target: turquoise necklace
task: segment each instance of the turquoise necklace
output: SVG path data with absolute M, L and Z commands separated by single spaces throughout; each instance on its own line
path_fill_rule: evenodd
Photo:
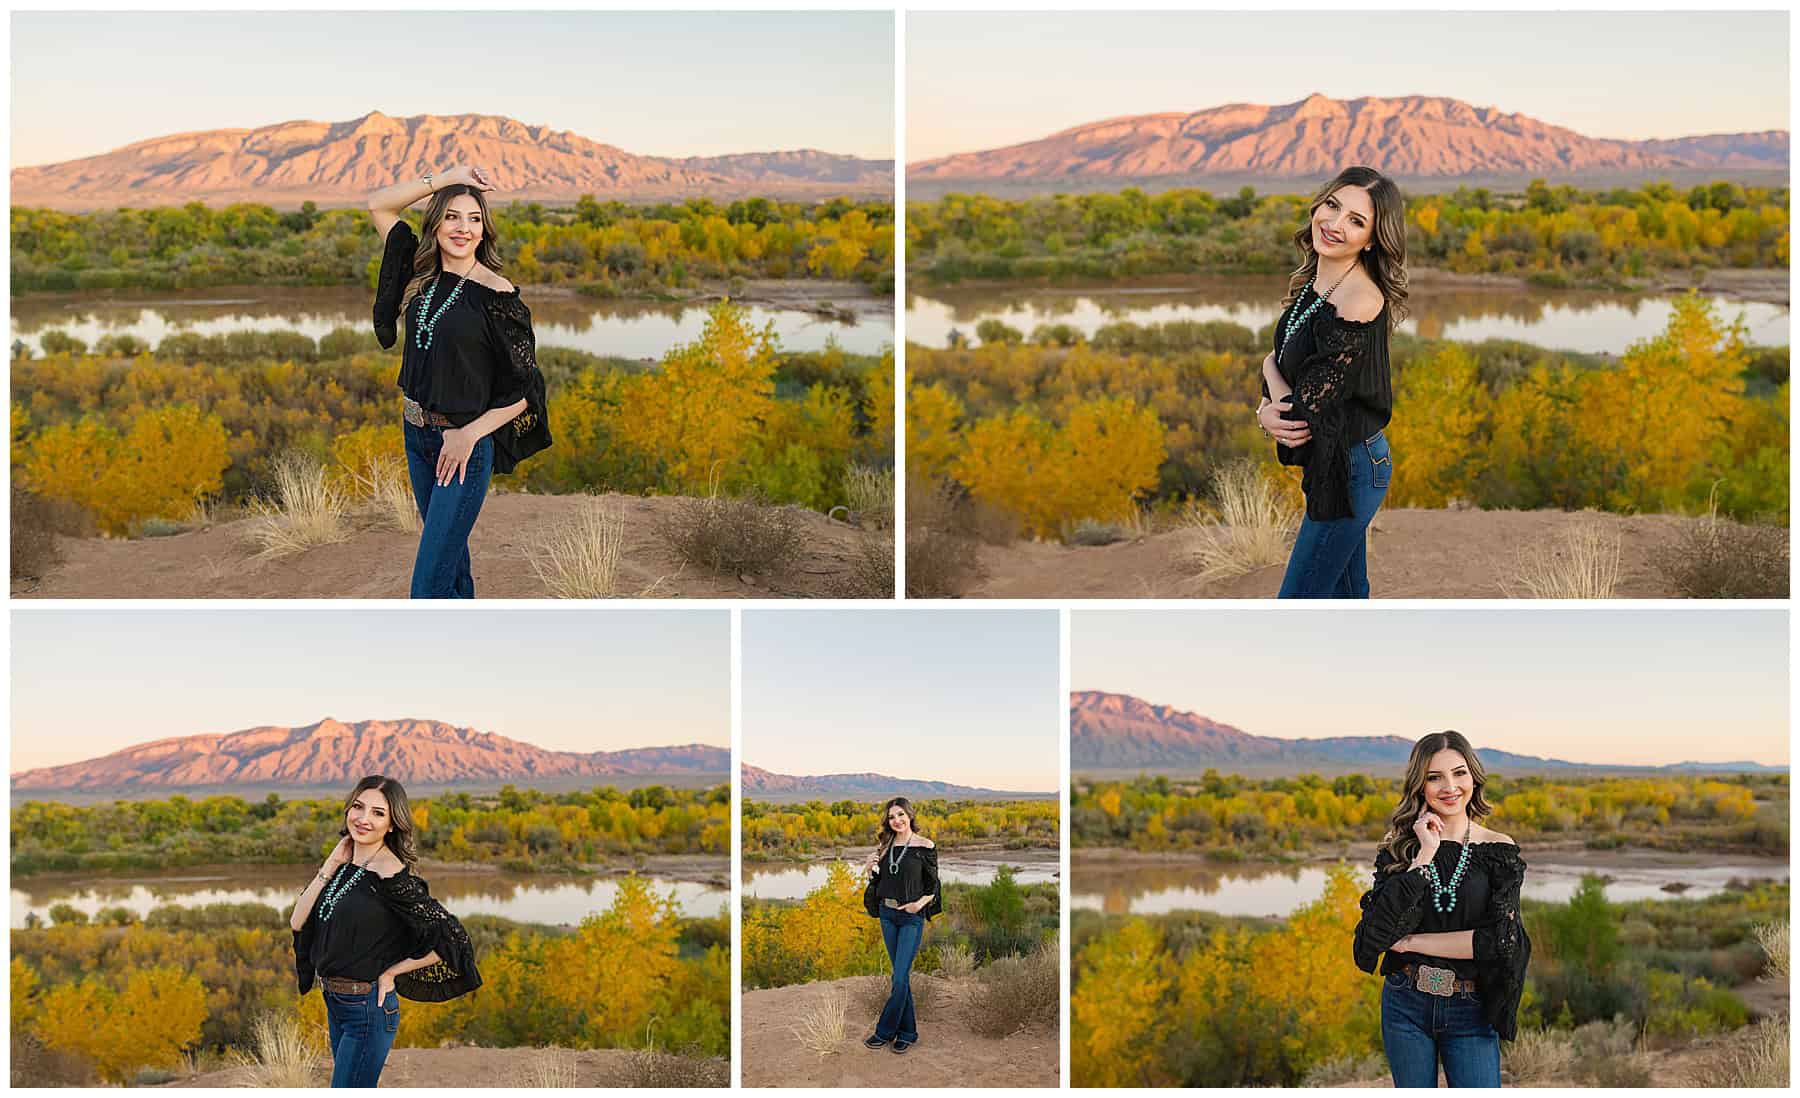
M 1461 852 L 1448 884 L 1441 883 L 1434 861 L 1426 866 L 1428 883 L 1431 890 L 1434 910 L 1441 914 L 1447 914 L 1455 907 L 1459 885 L 1465 874 L 1470 855 L 1471 845 L 1468 841 L 1470 835 L 1466 829 Z
M 467 279 L 467 275 L 459 276 L 458 282 L 436 311 L 428 316 L 428 310 L 442 277 L 441 269 L 438 278 L 434 280 L 429 290 L 421 297 L 414 329 L 415 345 L 422 350 L 428 350 L 433 342 L 436 324 L 457 299 Z
M 1331 295 L 1350 273 L 1350 268 L 1346 268 L 1345 272 L 1323 295 L 1319 295 L 1316 289 L 1317 273 L 1309 282 L 1300 295 L 1303 300 L 1306 291 L 1312 291 L 1316 299 L 1303 310 L 1298 308 L 1299 299 L 1296 300 L 1296 306 L 1285 326 L 1283 340 L 1284 345 L 1306 321 Z
M 910 848 L 910 844 L 899 846 L 899 854 L 895 857 L 893 850 L 895 844 L 891 844 L 888 859 L 888 869 L 890 874 L 896 873 L 904 858 L 906 851 Z
M 345 877 L 342 866 L 333 882 L 338 886 L 334 889 L 329 884 L 320 901 L 319 916 L 321 922 L 329 921 L 339 901 L 357 882 L 365 872 L 368 863 L 358 867 L 350 863 L 354 871 Z

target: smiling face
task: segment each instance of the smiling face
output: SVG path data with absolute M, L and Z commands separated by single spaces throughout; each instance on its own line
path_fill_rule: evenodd
M 887 818 L 888 825 L 897 840 L 903 841 L 912 832 L 912 823 L 911 818 L 906 809 L 899 805 L 893 805 L 888 809 Z
M 442 261 L 452 266 L 459 266 L 472 260 L 486 228 L 480 202 L 470 194 L 461 194 L 449 199 L 437 228 L 436 239 Z
M 345 825 L 354 843 L 365 847 L 380 843 L 384 840 L 392 826 L 389 802 L 381 791 L 372 788 L 363 790 L 355 796 L 346 812 Z
M 1423 790 L 1426 805 L 1433 813 L 1448 820 L 1466 815 L 1475 790 L 1475 781 L 1468 762 L 1461 752 L 1447 748 L 1434 754 L 1427 764 Z
M 1322 258 L 1335 259 L 1354 258 L 1372 241 L 1375 221 L 1373 201 L 1367 189 L 1356 185 L 1345 185 L 1330 194 L 1313 210 L 1311 224 L 1313 250 Z

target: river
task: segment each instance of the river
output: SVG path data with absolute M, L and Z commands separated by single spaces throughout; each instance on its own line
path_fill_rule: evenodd
M 1060 857 L 1058 851 L 1027 850 L 940 856 L 939 867 L 940 879 L 949 883 L 984 885 L 992 882 L 1001 864 L 1014 867 L 1014 880 L 1022 885 L 1057 881 L 1059 877 Z M 743 894 L 745 898 L 799 900 L 826 881 L 830 861 L 817 861 L 808 863 L 745 863 L 743 867 Z M 853 870 L 859 870 L 860 862 L 851 862 Z
M 104 874 L 54 874 L 12 879 L 10 927 L 23 927 L 29 912 L 48 922 L 48 908 L 64 902 L 92 916 L 103 908 L 124 906 L 141 917 L 159 906 L 196 907 L 214 903 L 260 903 L 280 910 L 290 903 L 305 884 L 311 867 L 217 866 Z M 609 907 L 618 890 L 618 878 L 456 870 L 426 867 L 420 871 L 433 892 L 454 915 L 488 914 L 527 923 L 570 926 Z M 729 875 L 728 863 L 721 859 L 711 869 L 718 873 L 714 882 L 651 876 L 647 878 L 658 893 L 673 893 L 682 915 L 711 918 L 727 908 L 730 894 L 721 882 Z
M 130 335 L 153 347 L 177 332 L 214 335 L 240 331 L 292 331 L 316 339 L 338 328 L 370 332 L 370 294 L 343 288 L 256 287 L 85 297 L 38 295 L 12 300 L 11 340 L 21 340 L 39 353 L 41 333 L 56 328 L 91 345 L 106 335 Z M 698 339 L 707 317 L 707 306 L 635 301 L 595 301 L 571 295 L 533 295 L 528 286 L 523 294 L 531 310 L 539 346 L 571 348 L 595 354 L 635 359 L 658 359 L 671 347 Z M 838 302 L 855 309 L 855 320 L 830 319 L 802 309 L 747 305 L 751 325 L 773 324 L 783 350 L 822 350 L 831 339 L 850 353 L 876 354 L 896 339 L 891 310 L 859 308 L 867 302 Z
M 1090 336 L 1104 325 L 1125 322 L 1148 326 L 1175 321 L 1228 321 L 1257 331 L 1277 320 L 1287 283 L 1285 276 L 1173 277 L 1141 286 L 935 288 L 908 294 L 905 329 L 907 341 L 936 349 L 947 346 L 952 329 L 975 343 L 974 330 L 983 319 L 998 319 L 1029 336 L 1041 324 L 1067 324 Z M 1454 285 L 1435 283 L 1412 288 L 1411 314 L 1399 330 L 1425 338 L 1470 341 L 1493 339 L 1518 340 L 1551 349 L 1619 355 L 1633 342 L 1661 334 L 1673 312 L 1673 295 L 1542 289 L 1523 285 Z M 1787 306 L 1704 294 L 1724 319 L 1743 315 L 1751 343 L 1784 346 L 1789 343 Z

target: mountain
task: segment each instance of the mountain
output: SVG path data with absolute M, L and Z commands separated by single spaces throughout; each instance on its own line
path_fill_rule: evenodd
M 1406 763 L 1415 740 L 1396 736 L 1358 736 L 1295 740 L 1254 735 L 1193 713 L 1153 704 L 1133 696 L 1096 691 L 1078 691 L 1071 695 L 1071 767 L 1074 772 L 1198 772 L 1209 768 L 1249 775 L 1301 770 L 1329 773 L 1378 770 L 1398 773 Z M 1594 765 L 1513 753 L 1475 744 L 1487 769 L 1512 775 L 1590 772 L 1784 772 L 1786 768 L 1753 763 L 1679 763 L 1661 767 Z
M 1503 176 L 1645 175 L 1675 169 L 1787 169 L 1789 136 L 1784 130 L 1647 141 L 1626 141 L 1590 137 L 1522 115 L 1442 96 L 1366 97 L 1341 101 L 1317 94 L 1283 105 L 1233 104 L 1198 111 L 1139 115 L 1097 121 L 1024 143 L 908 164 L 907 182 L 963 182 L 1123 180 L 1165 177 L 1257 177 L 1322 181 L 1347 165 L 1368 164 L 1400 179 Z
M 291 206 L 310 199 L 322 206 L 356 204 L 378 187 L 457 164 L 492 166 L 501 198 L 568 202 L 585 193 L 601 199 L 651 199 L 758 194 L 792 197 L 892 196 L 894 163 L 805 150 L 680 159 L 638 155 L 567 131 L 531 125 L 507 117 L 471 114 L 395 117 L 373 112 L 347 122 L 289 121 L 252 129 L 221 129 L 156 137 L 96 156 L 36 167 L 15 168 L 12 173 L 12 204 L 67 209 L 245 201 Z
M 727 773 L 730 767 L 729 749 L 698 744 L 590 753 L 552 751 L 498 735 L 436 721 L 411 719 L 344 722 L 329 718 L 302 727 L 262 726 L 229 733 L 183 736 L 144 743 L 96 759 L 15 773 L 11 780 L 13 792 L 175 789 L 212 786 L 301 787 L 346 785 L 374 772 L 389 775 L 409 784 L 433 785 L 621 775 Z
M 1056 799 L 1056 792 L 1012 792 L 958 785 L 944 782 L 897 778 L 875 773 L 860 773 L 802 776 L 774 773 L 745 763 L 741 766 L 744 796 L 773 801 L 792 801 L 816 799 L 846 799 L 862 801 L 882 801 L 894 796 L 922 799 L 931 798 L 971 800 L 1021 800 Z

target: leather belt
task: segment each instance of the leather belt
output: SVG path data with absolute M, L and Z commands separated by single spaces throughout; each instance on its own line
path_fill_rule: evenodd
M 320 982 L 323 990 L 342 995 L 357 996 L 365 996 L 371 993 L 375 986 L 372 982 L 325 976 L 320 976 Z
M 433 426 L 453 429 L 456 425 L 444 414 L 425 409 L 419 402 L 403 396 L 403 417 L 405 421 L 419 427 Z
M 1476 993 L 1476 981 L 1457 977 L 1453 970 L 1426 965 L 1416 965 L 1408 963 L 1401 968 L 1419 991 L 1439 997 L 1450 997 L 1459 992 Z

